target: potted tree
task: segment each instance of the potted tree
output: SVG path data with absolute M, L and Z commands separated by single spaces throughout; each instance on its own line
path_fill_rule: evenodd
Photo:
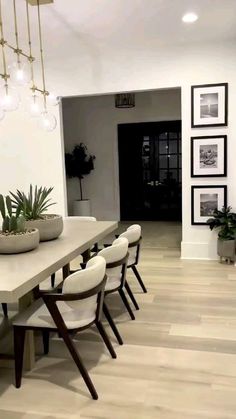
M 89 216 L 91 212 L 90 204 L 90 200 L 85 198 L 84 197 L 82 180 L 84 176 L 89 174 L 94 168 L 94 162 L 95 156 L 88 153 L 87 147 L 82 143 L 78 144 L 80 145 L 76 145 L 71 153 L 65 153 L 65 159 L 66 173 L 69 178 L 78 178 L 79 181 L 80 199 L 74 201 L 73 206 L 73 215 Z
M 46 212 L 50 206 L 54 205 L 54 202 L 50 202 L 52 198 L 48 198 L 53 189 L 52 187 L 48 188 L 40 186 L 39 189 L 36 185 L 33 190 L 33 185 L 30 185 L 30 189 L 27 195 L 23 192 L 18 190 L 16 193 L 10 192 L 14 206 L 20 209 L 21 214 L 23 215 L 26 221 L 26 228 L 38 228 L 40 236 L 40 241 L 47 241 L 55 239 L 59 237 L 63 230 L 63 220 L 61 215 L 53 214 L 49 214 Z
M 216 209 L 214 210 L 213 217 L 207 220 L 207 223 L 212 231 L 214 228 L 219 229 L 218 236 L 217 248 L 217 252 L 220 257 L 221 262 L 224 257 L 228 262 L 235 261 L 235 249 L 236 227 L 236 213 L 231 212 L 231 207 L 223 207 L 221 211 Z
M 0 195 L 0 210 L 3 221 L 2 224 L 2 228 L 0 231 L 0 253 L 5 254 L 13 254 L 25 252 L 32 250 L 39 245 L 39 233 L 38 229 L 34 228 L 26 228 L 25 219 L 23 215 L 21 215 L 21 209 L 18 205 L 14 210 L 10 196 L 8 196 L 4 199 L 3 195 Z

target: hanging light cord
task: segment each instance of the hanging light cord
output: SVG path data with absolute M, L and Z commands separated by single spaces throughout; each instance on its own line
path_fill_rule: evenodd
M 2 12 L 2 7 L 1 0 L 0 1 L 0 37 L 1 35 L 0 43 L 2 47 L 2 52 L 3 70 L 3 74 L 1 74 L 1 75 L 5 81 L 6 85 L 6 90 L 7 88 L 7 80 L 9 76 L 8 76 L 7 72 L 7 68 L 5 52 L 4 48 L 6 43 L 4 37 L 3 29 Z
M 48 94 L 47 90 L 46 92 L 45 75 L 44 63 L 43 52 L 42 34 L 41 29 L 41 22 L 40 9 L 39 0 L 37 0 L 38 21 L 39 34 L 40 50 L 41 69 L 42 75 L 43 88 L 44 104 L 45 111 L 47 107 L 46 101 L 46 97 Z
M 34 58 L 32 55 L 32 47 L 31 36 L 30 25 L 29 10 L 28 1 L 26 0 L 26 6 L 27 24 L 28 39 L 29 49 L 29 59 L 28 57 L 30 64 L 31 73 L 32 89 L 34 93 L 35 91 L 35 89 L 34 72 L 33 64 Z

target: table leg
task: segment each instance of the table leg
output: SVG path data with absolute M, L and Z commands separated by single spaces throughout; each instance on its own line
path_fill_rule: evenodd
M 82 253 L 83 263 L 88 263 L 86 262 L 90 259 L 91 253 L 90 249 L 88 249 Z
M 34 336 L 34 332 L 32 331 L 27 331 L 26 334 L 25 338 L 24 359 L 24 369 L 26 370 L 30 370 L 34 367 L 35 361 L 35 349 Z M 30 291 L 19 299 L 19 312 L 21 312 L 31 305 L 34 300 L 33 291 Z
M 69 263 L 64 266 L 63 267 L 63 280 L 70 275 L 70 265 Z

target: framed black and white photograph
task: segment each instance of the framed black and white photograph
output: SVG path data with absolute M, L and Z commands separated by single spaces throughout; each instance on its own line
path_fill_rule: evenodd
M 227 176 L 227 135 L 218 135 L 216 136 L 205 136 L 191 137 L 191 177 L 223 177 Z
M 192 225 L 205 225 L 207 220 L 212 216 L 215 209 L 221 210 L 223 206 L 227 206 L 227 185 L 207 186 L 197 185 L 199 186 L 192 186 L 191 193 L 191 221 Z
M 218 84 L 213 84 L 199 85 L 191 86 L 191 124 L 192 128 L 204 127 L 227 126 L 228 120 L 228 83 L 222 83 Z

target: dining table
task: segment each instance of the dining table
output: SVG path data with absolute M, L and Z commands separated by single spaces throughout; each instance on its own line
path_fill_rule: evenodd
M 18 309 L 20 312 L 24 310 L 31 304 L 35 297 L 35 290 L 39 288 L 40 283 L 62 268 L 64 279 L 69 273 L 69 263 L 79 255 L 88 255 L 90 248 L 116 229 L 118 226 L 118 221 L 83 221 L 79 217 L 73 216 L 63 218 L 64 228 L 62 234 L 55 240 L 45 242 L 41 242 L 35 250 L 25 253 L 0 255 L 0 303 L 13 303 L 18 301 Z M 28 331 L 25 341 L 25 348 L 24 367 L 29 370 L 33 368 L 35 360 L 34 335 L 32 331 Z M 1 346 L 1 337 L 0 339 L 0 348 Z

